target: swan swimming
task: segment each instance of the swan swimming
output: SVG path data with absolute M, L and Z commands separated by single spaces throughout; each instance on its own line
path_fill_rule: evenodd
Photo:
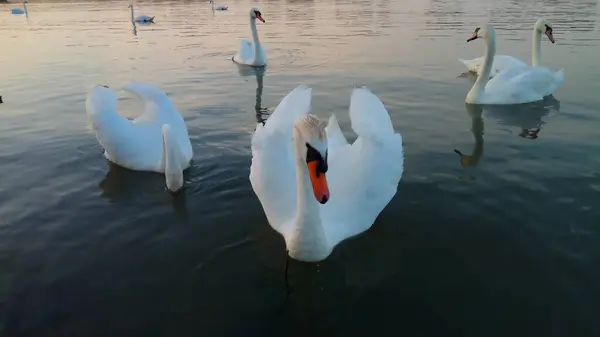
M 541 66 L 541 34 L 544 33 L 552 44 L 554 44 L 555 40 L 553 36 L 553 27 L 551 23 L 544 19 L 538 19 L 534 25 L 532 39 L 533 43 L 532 52 L 532 66 Z M 521 60 L 515 57 L 506 55 L 495 55 L 490 76 L 491 77 L 504 70 L 517 66 L 527 66 L 527 64 Z M 474 72 L 480 75 L 484 61 L 484 56 L 469 60 L 458 59 L 467 67 L 469 71 Z
M 554 93 L 564 81 L 564 72 L 562 69 L 556 72 L 548 68 L 540 66 L 533 67 L 529 66 L 517 66 L 506 69 L 490 79 L 490 73 L 495 53 L 495 30 L 491 25 L 487 24 L 483 26 L 476 28 L 471 37 L 466 42 L 474 41 L 479 38 L 483 38 L 486 43 L 486 48 L 484 59 L 483 69 L 466 97 L 465 102 L 473 104 L 492 104 L 496 105 L 525 103 L 539 101 Z
M 98 85 L 93 86 L 86 97 L 86 110 L 97 139 L 104 150 L 105 157 L 111 162 L 132 170 L 160 172 L 165 174 L 167 189 L 172 192 L 178 192 L 183 186 L 183 171 L 189 167 L 193 154 L 186 125 L 179 111 L 166 94 L 151 85 L 139 83 L 132 83 L 122 89 L 134 94 L 145 102 L 145 112 L 133 120 L 128 120 L 117 113 L 117 96 L 115 92 L 106 86 Z
M 253 43 L 242 39 L 239 50 L 232 60 L 237 63 L 245 65 L 258 67 L 266 65 L 267 60 L 266 56 L 266 52 L 264 48 L 260 43 L 256 27 L 256 19 L 258 19 L 264 23 L 265 22 L 259 9 L 257 8 L 252 8 L 249 13 L 250 19 L 250 25 L 253 39 Z
M 309 113 L 311 106 L 311 88 L 300 86 L 290 92 L 281 102 L 264 124 L 258 123 L 251 142 L 252 160 L 249 178 L 253 189 L 262 205 L 270 225 L 284 237 L 289 256 L 297 260 L 309 262 L 321 261 L 329 256 L 337 244 L 370 228 L 379 214 L 395 195 L 403 172 L 404 158 L 401 134 L 395 132 L 388 113 L 381 101 L 367 88 L 355 88 L 352 93 L 349 111 L 352 127 L 359 136 L 353 144 L 349 144 L 341 131 L 334 114 L 330 118 L 327 126 L 315 116 Z
M 127 7 L 130 8 L 131 17 L 131 21 L 133 22 L 142 23 L 154 23 L 154 20 L 155 16 L 150 17 L 150 16 L 145 15 L 141 15 L 134 18 L 134 9 L 133 4 L 131 4 Z
M 214 4 L 214 0 L 210 0 L 212 10 L 214 11 L 215 10 L 224 11 L 228 10 L 228 7 L 226 6 L 215 6 Z

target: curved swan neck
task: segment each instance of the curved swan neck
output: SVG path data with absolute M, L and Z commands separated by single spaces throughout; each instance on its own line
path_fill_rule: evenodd
M 163 150 L 164 172 L 168 190 L 172 192 L 178 192 L 183 186 L 183 169 L 182 165 L 183 157 L 182 155 L 169 125 L 166 124 L 162 126 L 162 140 Z
M 532 57 L 532 66 L 541 66 L 541 32 L 534 26 L 533 32 L 533 36 Z
M 314 198 L 308 170 L 302 151 L 307 151 L 299 131 L 295 127 L 293 141 L 295 154 L 296 166 L 297 196 L 297 206 L 294 232 L 292 236 L 292 242 L 288 242 L 288 247 L 293 258 L 311 259 L 304 254 L 314 255 L 319 255 L 326 252 L 328 248 L 326 235 L 322 226 L 319 206 L 315 198 Z M 303 247 L 311 247 L 305 251 Z
M 260 49 L 260 43 L 257 31 L 256 24 L 256 18 L 255 18 L 251 16 L 250 19 L 250 23 L 253 40 L 254 44 L 255 52 L 255 56 L 258 55 L 259 55 Z
M 489 80 L 492 65 L 494 60 L 495 52 L 495 34 L 494 29 L 490 27 L 486 38 L 484 38 L 486 43 L 486 48 L 484 56 L 484 60 L 483 69 L 474 84 L 467 96 L 469 102 L 474 102 L 476 99 L 485 88 Z

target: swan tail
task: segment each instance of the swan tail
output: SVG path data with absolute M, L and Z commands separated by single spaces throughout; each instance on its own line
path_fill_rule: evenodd
M 395 134 L 391 120 L 388 112 L 379 98 L 366 87 L 362 87 L 353 89 L 350 106 L 350 116 L 352 128 L 360 137 L 380 139 L 391 137 Z
M 148 21 L 152 23 L 156 23 L 154 21 L 155 16 L 151 17 L 150 17 Z
M 182 163 L 183 157 L 177 143 L 171 128 L 169 124 L 164 124 L 161 128 L 162 143 L 163 149 L 163 157 L 164 171 L 167 189 L 171 192 L 175 193 L 181 190 L 184 182 L 183 173 L 183 167 Z
M 274 129 L 291 134 L 295 121 L 300 117 L 307 115 L 311 109 L 311 88 L 304 85 L 300 85 L 287 94 L 279 104 L 269 118 L 267 119 L 265 127 Z

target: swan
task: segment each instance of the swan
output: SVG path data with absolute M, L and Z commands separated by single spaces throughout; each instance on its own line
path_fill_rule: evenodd
M 214 11 L 215 10 L 225 11 L 229 9 L 228 8 L 227 6 L 216 6 L 214 5 L 214 1 L 212 0 L 210 0 L 212 10 Z
M 145 102 L 145 111 L 142 115 L 131 121 L 119 115 L 116 109 L 117 105 L 117 96 L 115 92 L 106 86 L 94 85 L 88 93 L 86 100 L 86 110 L 97 139 L 104 150 L 105 157 L 111 162 L 132 170 L 149 171 L 164 173 L 166 178 L 166 185 L 169 191 L 178 192 L 183 186 L 183 170 L 189 167 L 193 153 L 186 126 L 181 114 L 166 94 L 151 85 L 139 83 L 131 83 L 123 89 L 136 95 Z
M 264 23 L 266 22 L 262 17 L 260 10 L 256 8 L 252 8 L 249 13 L 250 17 L 250 25 L 253 38 L 253 43 L 242 39 L 239 50 L 232 60 L 237 63 L 257 67 L 266 65 L 267 60 L 266 56 L 266 52 L 264 48 L 260 43 L 256 27 L 256 20 L 257 18 Z
M 395 195 L 403 172 L 404 158 L 401 134 L 395 132 L 388 113 L 381 101 L 367 87 L 355 88 L 352 93 L 349 111 L 352 127 L 359 136 L 353 144 L 349 144 L 339 128 L 335 115 L 331 115 L 327 127 L 315 116 L 309 113 L 311 106 L 311 89 L 302 85 L 293 90 L 284 98 L 264 125 L 259 122 L 251 141 L 252 159 L 249 179 L 271 226 L 284 237 L 289 256 L 299 261 L 314 262 L 323 260 L 329 256 L 336 245 L 345 239 L 359 234 L 369 229 L 379 214 Z
M 499 105 L 508 104 L 516 104 L 532 102 L 541 100 L 545 97 L 553 94 L 564 81 L 564 73 L 563 69 L 555 72 L 545 67 L 537 66 L 538 67 L 523 66 L 508 68 L 501 72 L 491 79 L 489 76 L 494 58 L 495 52 L 495 31 L 492 26 L 487 24 L 479 28 L 476 28 L 472 36 L 467 42 L 482 38 L 486 41 L 486 48 L 484 59 L 483 69 L 466 97 L 465 102 L 473 104 L 495 104 Z
M 22 2 L 24 9 L 19 8 L 11 9 L 11 14 L 19 15 L 24 14 L 26 14 L 27 10 L 27 5 L 28 1 L 26 0 L 25 0 Z
M 544 19 L 538 19 L 534 25 L 533 30 L 532 66 L 541 66 L 541 34 L 544 33 L 552 44 L 554 44 L 555 40 L 553 36 L 553 27 L 551 23 Z M 495 55 L 490 76 L 491 77 L 495 76 L 499 72 L 509 68 L 521 66 L 527 66 L 527 64 L 521 60 L 515 57 L 506 55 Z M 480 74 L 484 60 L 484 56 L 469 60 L 458 59 L 468 68 L 469 71 L 474 72 L 480 75 Z
M 134 9 L 133 4 L 131 4 L 127 7 L 130 8 L 131 17 L 131 21 L 133 22 L 144 23 L 154 23 L 154 20 L 155 16 L 150 17 L 150 16 L 145 15 L 141 15 L 134 18 Z

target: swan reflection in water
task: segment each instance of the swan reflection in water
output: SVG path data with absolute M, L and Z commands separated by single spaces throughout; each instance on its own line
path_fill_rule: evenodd
M 137 26 L 135 22 L 133 21 L 132 20 L 132 24 L 133 28 L 132 31 L 135 37 L 136 35 L 137 37 Z
M 542 101 L 517 105 L 505 106 L 492 106 L 469 104 L 465 104 L 467 113 L 471 119 L 471 129 L 475 142 L 473 149 L 469 155 L 457 149 L 453 151 L 460 156 L 460 163 L 462 167 L 473 167 L 477 165 L 484 151 L 484 142 L 483 138 L 484 130 L 483 112 L 485 111 L 486 118 L 495 120 L 500 125 L 519 128 L 518 136 L 530 140 L 534 140 L 539 138 L 542 127 L 545 123 L 542 119 L 553 111 L 559 111 L 560 107 L 560 102 L 551 95 Z
M 164 182 L 164 176 L 153 172 L 148 172 L 134 171 L 120 166 L 107 160 L 108 170 L 104 178 L 100 181 L 99 186 L 102 191 L 101 196 L 109 200 L 109 202 L 116 204 L 122 203 L 135 202 L 140 199 L 145 203 L 156 201 L 161 204 L 165 198 L 169 198 L 175 214 L 182 218 L 187 216 L 186 190 L 185 189 L 176 195 L 173 195 L 167 192 Z M 189 181 L 190 169 L 184 171 L 184 181 Z
M 240 76 L 244 77 L 255 76 L 257 85 L 256 94 L 255 106 L 254 108 L 256 116 L 256 122 L 264 125 L 268 117 L 268 108 L 264 108 L 261 106 L 262 102 L 263 84 L 264 75 L 265 75 L 267 67 L 253 67 L 239 64 L 235 63 L 238 67 L 238 71 Z

